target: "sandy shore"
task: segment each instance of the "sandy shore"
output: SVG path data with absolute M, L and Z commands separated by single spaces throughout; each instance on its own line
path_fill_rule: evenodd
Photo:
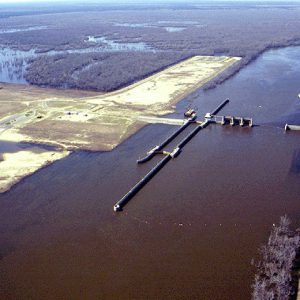
M 179 63 L 125 88 L 106 94 L 90 92 L 66 90 L 67 91 L 46 89 L 29 86 L 1 84 L 0 95 L 0 159 L 0 192 L 4 192 L 16 182 L 47 164 L 68 155 L 69 151 L 80 149 L 99 151 L 107 151 L 111 150 L 146 124 L 139 116 L 147 117 L 160 116 L 173 112 L 175 104 L 189 94 L 202 86 L 239 60 L 240 58 L 234 57 L 196 56 Z M 23 142 L 34 144 L 51 145 L 56 147 L 56 151 L 49 151 L 38 149 L 17 150 L 12 153 L 1 150 L 1 144 L 8 143 L 17 144 Z
M 32 148 L 24 150 L 19 151 L 14 153 L 7 153 L 3 154 L 3 160 L 0 164 L 0 193 L 8 191 L 14 184 L 18 182 L 24 177 L 29 175 L 33 173 L 39 169 L 57 160 L 67 156 L 70 153 L 67 151 L 45 151 L 38 147 L 32 147 Z

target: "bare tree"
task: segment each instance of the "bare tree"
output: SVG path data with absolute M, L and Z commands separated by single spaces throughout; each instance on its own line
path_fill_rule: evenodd
M 280 217 L 280 222 L 278 226 L 274 226 L 269 237 L 267 245 L 262 246 L 260 250 L 263 259 L 257 264 L 257 272 L 253 286 L 252 300 L 265 300 L 270 299 L 287 300 L 296 293 L 296 287 L 292 279 L 292 273 L 296 257 L 300 247 L 300 237 L 298 233 L 293 231 L 289 228 L 290 222 L 289 218 L 286 216 Z

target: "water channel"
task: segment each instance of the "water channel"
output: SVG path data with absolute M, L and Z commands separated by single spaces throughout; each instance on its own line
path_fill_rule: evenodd
M 196 22 L 181 22 L 163 21 L 159 21 L 161 22 L 157 22 L 157 24 L 153 23 L 113 23 L 114 26 L 121 27 L 140 28 L 162 28 L 168 32 L 172 33 L 173 32 L 179 32 L 184 30 L 188 27 L 179 26 L 182 25 L 192 25 L 197 26 L 195 27 L 202 26 Z M 166 26 L 162 26 L 163 24 L 168 25 Z M 174 24 L 177 26 L 172 26 L 172 24 Z
M 253 117 L 254 123 L 260 125 L 253 128 L 210 126 L 201 132 L 185 147 L 183 152 L 166 166 L 126 207 L 124 212 L 115 214 L 112 209 L 113 204 L 154 165 L 155 160 L 143 165 L 136 165 L 136 159 L 157 144 L 173 131 L 174 127 L 167 125 L 148 125 L 111 152 L 103 153 L 78 152 L 25 179 L 9 192 L 0 196 L 0 298 L 7 299 L 173 299 L 250 299 L 251 286 L 255 274 L 250 260 L 257 257 L 259 245 L 266 242 L 273 223 L 277 223 L 281 215 L 288 214 L 296 228 L 300 226 L 300 169 L 298 165 L 300 153 L 300 135 L 296 132 L 284 132 L 283 125 L 287 122 L 300 123 L 300 50 L 296 47 L 268 51 L 233 77 L 214 89 L 207 91 L 199 90 L 178 104 L 174 117 L 181 117 L 184 110 L 188 105 L 197 106 L 199 116 L 203 115 L 227 97 L 232 101 L 224 110 L 224 114 Z M 179 139 L 187 134 L 182 132 Z

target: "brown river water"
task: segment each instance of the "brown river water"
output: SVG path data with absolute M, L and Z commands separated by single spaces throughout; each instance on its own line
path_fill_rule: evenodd
M 300 132 L 284 132 L 283 126 L 286 122 L 300 124 L 300 101 L 297 96 L 300 91 L 300 49 L 295 47 L 268 51 L 233 77 L 213 90 L 196 92 L 180 103 L 173 117 L 181 117 L 186 105 L 197 106 L 199 117 L 210 110 L 227 97 L 232 101 L 221 113 L 254 117 L 254 123 L 260 125 L 251 129 L 246 128 L 212 125 L 203 130 L 186 146 L 181 154 L 167 165 L 125 208 L 122 213 L 114 213 L 112 207 L 144 174 L 153 167 L 159 158 L 142 165 L 135 164 L 137 159 L 176 129 L 173 125 L 148 125 L 111 152 L 103 153 L 78 152 L 25 179 L 9 192 L 0 196 L 0 299 L 205 299 L 250 299 L 251 289 L 255 271 L 251 263 L 252 258 L 258 259 L 258 246 L 266 242 L 273 223 L 277 223 L 281 215 L 288 214 L 295 227 L 300 226 Z M 180 135 L 168 149 L 172 149 L 189 130 Z

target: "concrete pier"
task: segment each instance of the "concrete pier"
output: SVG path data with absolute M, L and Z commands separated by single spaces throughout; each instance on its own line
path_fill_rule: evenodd
M 208 120 L 199 125 L 190 133 L 176 146 L 172 152 L 169 152 L 157 150 L 151 152 L 151 155 L 159 154 L 160 153 L 165 155 L 165 157 L 148 173 L 124 196 L 115 204 L 113 208 L 115 212 L 122 211 L 124 206 L 151 180 L 170 160 L 176 158 L 180 154 L 182 149 L 199 131 L 207 126 L 211 122 Z
M 188 119 L 186 119 L 181 127 L 168 137 L 159 145 L 150 150 L 147 154 L 147 156 L 137 161 L 137 163 L 144 163 L 148 161 L 156 155 L 160 154 L 164 156 L 154 168 L 149 172 L 124 196 L 115 204 L 113 208 L 115 212 L 122 211 L 123 207 L 157 174 L 171 159 L 175 159 L 182 151 L 184 147 L 198 132 L 206 127 L 212 123 L 218 123 L 223 125 L 228 124 L 232 125 L 238 124 L 241 126 L 247 125 L 252 128 L 253 124 L 252 118 L 237 117 L 229 116 L 219 116 L 215 115 L 230 101 L 227 99 L 219 105 L 212 113 L 206 113 L 204 122 L 199 122 L 196 120 L 197 118 L 195 111 L 193 110 Z M 177 146 L 171 152 L 162 150 L 163 148 L 176 138 L 181 132 L 192 124 L 194 124 L 195 128 L 177 144 Z
M 300 125 L 296 125 L 286 124 L 285 127 L 285 131 L 291 130 L 295 130 L 299 131 L 300 129 Z
M 221 123 L 220 121 L 221 125 L 225 125 L 225 117 L 223 115 L 221 118 Z
M 138 160 L 137 161 L 138 164 L 144 163 L 148 161 L 152 158 L 154 157 L 154 155 L 160 151 L 172 141 L 184 130 L 191 124 L 196 120 L 197 116 L 195 115 L 190 118 L 186 120 L 185 121 L 183 125 L 177 130 L 167 138 L 159 145 L 158 145 L 148 152 L 146 157 L 145 155 L 145 157 Z
M 240 118 L 240 123 L 239 124 L 241 127 L 244 126 L 244 118 Z
M 159 145 L 155 147 L 147 153 L 147 156 L 137 161 L 137 163 L 144 163 L 148 161 L 157 154 L 161 154 L 165 155 L 163 159 L 148 173 L 125 195 L 113 206 L 114 211 L 117 212 L 122 211 L 124 206 L 154 177 L 170 160 L 176 158 L 181 152 L 183 148 L 199 131 L 207 126 L 211 123 L 213 123 L 213 113 L 207 113 L 205 117 L 205 121 L 199 124 L 196 120 L 197 117 L 195 111 L 193 113 L 184 123 L 180 128 L 167 138 Z M 197 126 L 187 136 L 180 141 L 178 145 L 174 148 L 172 152 L 163 151 L 162 149 L 172 141 L 185 129 L 193 123 Z M 214 110 L 214 114 L 218 112 L 230 101 L 227 99 Z
M 245 126 L 252 127 L 253 125 L 253 119 L 251 118 L 242 117 L 226 116 L 218 116 L 216 115 L 212 117 L 215 123 L 223 125 L 229 124 L 232 126 L 236 125 L 240 125 L 241 127 Z
M 248 122 L 249 125 L 247 126 L 252 127 L 253 127 L 253 119 L 251 119 L 253 118 L 249 119 L 249 124 Z
M 215 115 L 229 103 L 229 99 L 226 99 L 226 100 L 222 102 L 219 106 L 217 106 L 213 112 L 212 111 L 211 115 Z
M 230 119 L 230 125 L 233 126 L 235 125 L 235 119 L 236 118 L 232 117 Z
M 136 184 L 130 191 L 115 204 L 113 208 L 115 212 L 122 211 L 123 207 L 148 183 L 167 163 L 171 158 L 172 158 L 170 154 L 166 156 L 165 156 L 159 163 Z

